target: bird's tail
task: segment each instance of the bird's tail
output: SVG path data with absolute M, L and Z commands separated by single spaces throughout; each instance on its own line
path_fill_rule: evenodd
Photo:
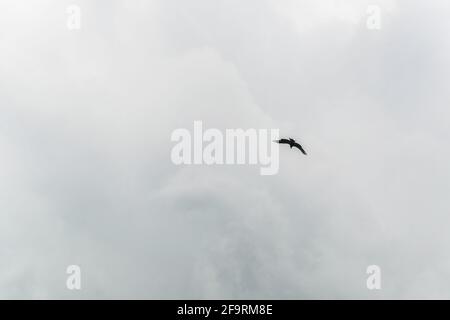
M 273 140 L 273 142 L 275 142 L 279 143 L 281 141 L 279 140 Z

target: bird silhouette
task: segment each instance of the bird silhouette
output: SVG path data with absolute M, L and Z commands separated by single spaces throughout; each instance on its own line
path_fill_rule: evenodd
M 297 147 L 304 155 L 308 155 L 307 154 L 301 145 L 294 140 L 295 139 L 290 138 L 289 139 L 285 139 L 275 140 L 273 141 L 276 142 L 280 144 L 288 144 L 292 150 L 293 147 Z

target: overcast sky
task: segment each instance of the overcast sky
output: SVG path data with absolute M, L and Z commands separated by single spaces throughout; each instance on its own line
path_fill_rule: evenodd
M 450 3 L 446 0 L 421 1 L 245 0 L 147 1 L 103 0 L 49 1 L 5 0 L 0 2 L 0 298 L 193 298 L 340 298 L 450 298 L 450 164 L 450 91 L 448 87 L 450 79 Z M 286 148 L 281 149 L 279 174 L 261 177 L 258 166 L 175 166 L 171 161 L 171 133 L 178 128 L 193 129 L 193 120 L 202 120 L 205 128 L 278 128 L 281 135 L 299 139 L 309 154 L 307 158 Z M 73 291 L 66 289 L 66 267 L 73 264 L 81 266 L 82 290 Z M 382 290 L 366 289 L 366 267 L 375 264 L 382 268 Z M 74 3 L 81 8 L 81 30 L 68 30 L 66 7 Z M 367 29 L 367 5 L 378 5 L 381 11 L 381 30 Z

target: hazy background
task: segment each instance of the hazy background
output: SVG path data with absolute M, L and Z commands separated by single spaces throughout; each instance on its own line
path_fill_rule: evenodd
M 115 0 L 40 1 L 6 0 L 0 2 L 0 298 L 294 298 L 450 298 L 450 210 L 449 199 L 450 175 L 450 91 L 448 87 L 450 76 L 450 4 L 447 0 L 413 1 L 251 0 L 136 1 Z M 308 157 L 281 148 L 279 175 L 260 177 L 259 166 L 174 166 L 170 159 L 172 130 L 182 127 L 192 130 L 194 120 L 202 120 L 205 128 L 280 128 L 280 135 L 298 138 L 309 153 Z M 66 268 L 73 263 L 82 269 L 82 291 L 71 291 L 66 288 Z M 374 264 L 382 267 L 382 290 L 366 289 L 366 266 Z M 81 8 L 82 29 L 68 31 L 66 7 L 74 3 Z M 366 26 L 368 4 L 381 7 L 381 30 L 369 30 Z

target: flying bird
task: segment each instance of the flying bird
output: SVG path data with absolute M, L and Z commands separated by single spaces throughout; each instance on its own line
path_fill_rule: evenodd
M 285 139 L 275 140 L 273 141 L 276 142 L 280 144 L 286 144 L 290 145 L 290 148 L 297 147 L 304 155 L 308 155 L 307 154 L 301 145 L 294 140 L 295 139 L 290 138 L 289 139 Z

